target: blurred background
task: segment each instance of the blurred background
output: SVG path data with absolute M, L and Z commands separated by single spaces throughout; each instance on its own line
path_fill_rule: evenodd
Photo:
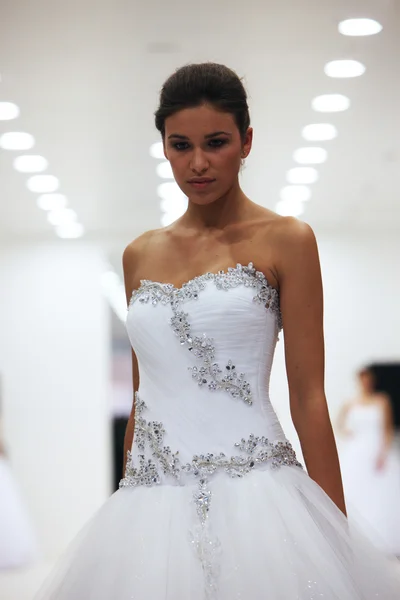
M 242 2 L 204 0 L 200 4 L 182 0 L 135 2 L 120 0 L 21 1 L 0 0 L 0 366 L 1 388 L 0 551 L 0 600 L 29 600 L 67 543 L 116 487 L 121 467 L 121 442 L 132 399 L 129 346 L 124 327 L 126 305 L 123 291 L 121 257 L 125 246 L 143 231 L 173 222 L 185 209 L 186 201 L 174 183 L 152 120 L 162 82 L 178 67 L 190 62 L 212 61 L 225 63 L 243 76 L 249 95 L 255 144 L 242 175 L 243 191 L 262 206 L 306 220 L 315 230 L 319 244 L 325 292 L 326 390 L 334 425 L 344 404 L 358 395 L 356 372 L 366 365 L 387 365 L 393 375 L 379 384 L 398 416 L 400 341 L 400 210 L 399 193 L 400 133 L 400 81 L 398 73 L 400 46 L 400 3 L 396 0 L 249 0 Z M 290 420 L 282 343 L 279 344 L 272 378 L 271 397 L 289 438 L 299 452 L 297 437 Z

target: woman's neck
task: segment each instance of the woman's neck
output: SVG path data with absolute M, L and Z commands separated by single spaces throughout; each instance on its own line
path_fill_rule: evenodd
M 185 227 L 202 230 L 206 229 L 213 230 L 222 230 L 229 225 L 245 220 L 254 203 L 245 195 L 238 184 L 233 188 L 231 188 L 227 194 L 211 203 L 204 205 L 189 201 L 188 209 L 181 219 L 180 224 Z

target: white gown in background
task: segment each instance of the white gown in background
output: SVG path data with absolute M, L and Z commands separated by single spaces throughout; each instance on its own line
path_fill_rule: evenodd
M 181 287 L 145 280 L 132 296 L 126 326 L 139 363 L 140 385 L 136 400 L 134 441 L 122 485 L 86 526 L 36 598 L 40 600 L 392 600 L 399 599 L 400 576 L 391 563 L 357 532 L 349 529 L 347 520 L 326 494 L 303 470 L 286 438 L 269 399 L 269 377 L 281 319 L 278 294 L 255 268 L 238 266 L 225 273 L 207 274 L 193 279 Z
M 37 557 L 37 547 L 34 532 L 24 506 L 9 463 L 5 456 L 0 453 L 0 570 L 15 568 L 26 566 L 33 562 Z
M 400 458 L 397 448 L 393 445 L 383 469 L 377 470 L 376 466 L 379 453 L 382 447 L 384 431 L 384 416 L 381 406 L 377 403 L 355 403 L 351 408 L 347 416 L 346 427 L 350 434 L 348 438 L 340 444 L 340 458 L 344 488 L 350 519 L 361 517 L 360 523 L 364 522 L 365 531 L 374 542 L 385 552 L 400 556 Z

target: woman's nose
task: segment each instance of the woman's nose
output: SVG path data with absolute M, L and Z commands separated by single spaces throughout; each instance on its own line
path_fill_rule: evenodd
M 193 171 L 197 174 L 202 174 L 208 170 L 209 164 L 208 160 L 204 152 L 200 149 L 195 149 L 193 153 L 190 166 Z

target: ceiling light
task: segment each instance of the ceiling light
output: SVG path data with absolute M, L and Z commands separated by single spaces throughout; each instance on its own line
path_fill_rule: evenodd
M 164 151 L 164 146 L 162 142 L 157 142 L 153 144 L 152 144 L 150 148 L 150 155 L 154 158 L 159 159 L 163 159 L 165 158 Z
M 186 197 L 176 183 L 177 182 L 167 182 L 160 184 L 157 188 L 157 193 L 160 198 L 167 199 L 171 198 L 173 200 L 178 198 Z
M 311 192 L 310 188 L 304 185 L 292 185 L 282 188 L 280 194 L 281 200 L 288 202 L 292 201 L 299 202 L 303 202 L 308 201 L 311 197 Z
M 57 227 L 56 230 L 57 235 L 62 238 L 69 239 L 77 238 L 82 236 L 84 232 L 84 228 L 82 224 L 76 222 L 68 224 L 62 225 Z
M 344 95 L 338 94 L 328 94 L 319 96 L 313 99 L 312 103 L 312 107 L 315 111 L 322 112 L 339 112 L 344 111 L 348 109 L 350 105 L 350 99 Z
M 379 33 L 383 28 L 381 24 L 375 20 L 366 18 L 357 18 L 345 20 L 339 23 L 338 29 L 341 34 L 349 36 L 364 36 L 373 35 Z
M 0 138 L 0 147 L 6 150 L 26 150 L 30 149 L 34 146 L 35 142 L 33 136 L 27 133 L 21 132 L 8 132 L 3 134 Z
M 29 178 L 26 184 L 29 190 L 33 192 L 40 193 L 52 192 L 56 191 L 59 187 L 59 181 L 57 177 L 50 175 L 36 175 Z
M 312 124 L 308 125 L 303 128 L 302 133 L 303 138 L 309 141 L 326 141 L 334 139 L 337 135 L 337 130 L 335 126 L 331 124 L 325 123 L 318 124 Z
M 53 194 L 43 194 L 37 198 L 37 203 L 38 207 L 46 211 L 51 210 L 58 210 L 67 207 L 67 199 L 65 195 L 55 193 Z
M 302 202 L 293 200 L 291 201 L 285 201 L 281 200 L 283 201 L 278 202 L 276 206 L 276 212 L 283 216 L 292 216 L 297 217 L 301 215 L 304 211 L 304 205 Z
M 50 211 L 47 216 L 48 221 L 53 225 L 58 226 L 70 224 L 75 222 L 77 218 L 77 215 L 75 211 L 71 209 L 64 208 L 62 209 L 58 209 Z
M 318 179 L 318 172 L 315 168 L 309 167 L 298 167 L 290 169 L 287 173 L 287 182 L 294 184 L 310 184 L 315 183 Z
M 48 166 L 48 161 L 44 157 L 37 155 L 22 155 L 14 159 L 14 167 L 17 171 L 22 172 L 28 173 L 39 172 L 46 170 Z
M 319 164 L 324 163 L 327 159 L 327 152 L 324 148 L 320 147 L 304 147 L 298 149 L 294 152 L 293 157 L 294 161 L 301 164 Z
M 14 119 L 18 117 L 20 113 L 20 109 L 19 108 L 16 104 L 9 102 L 0 102 L 0 120 L 10 120 Z
M 324 71 L 327 76 L 334 78 L 349 78 L 356 77 L 360 76 L 365 73 L 366 69 L 365 65 L 358 61 L 354 60 L 336 60 L 327 63 L 324 68 Z
M 171 166 L 169 161 L 165 161 L 163 162 L 158 164 L 156 170 L 157 174 L 160 178 L 167 179 L 174 179 L 174 177 Z

